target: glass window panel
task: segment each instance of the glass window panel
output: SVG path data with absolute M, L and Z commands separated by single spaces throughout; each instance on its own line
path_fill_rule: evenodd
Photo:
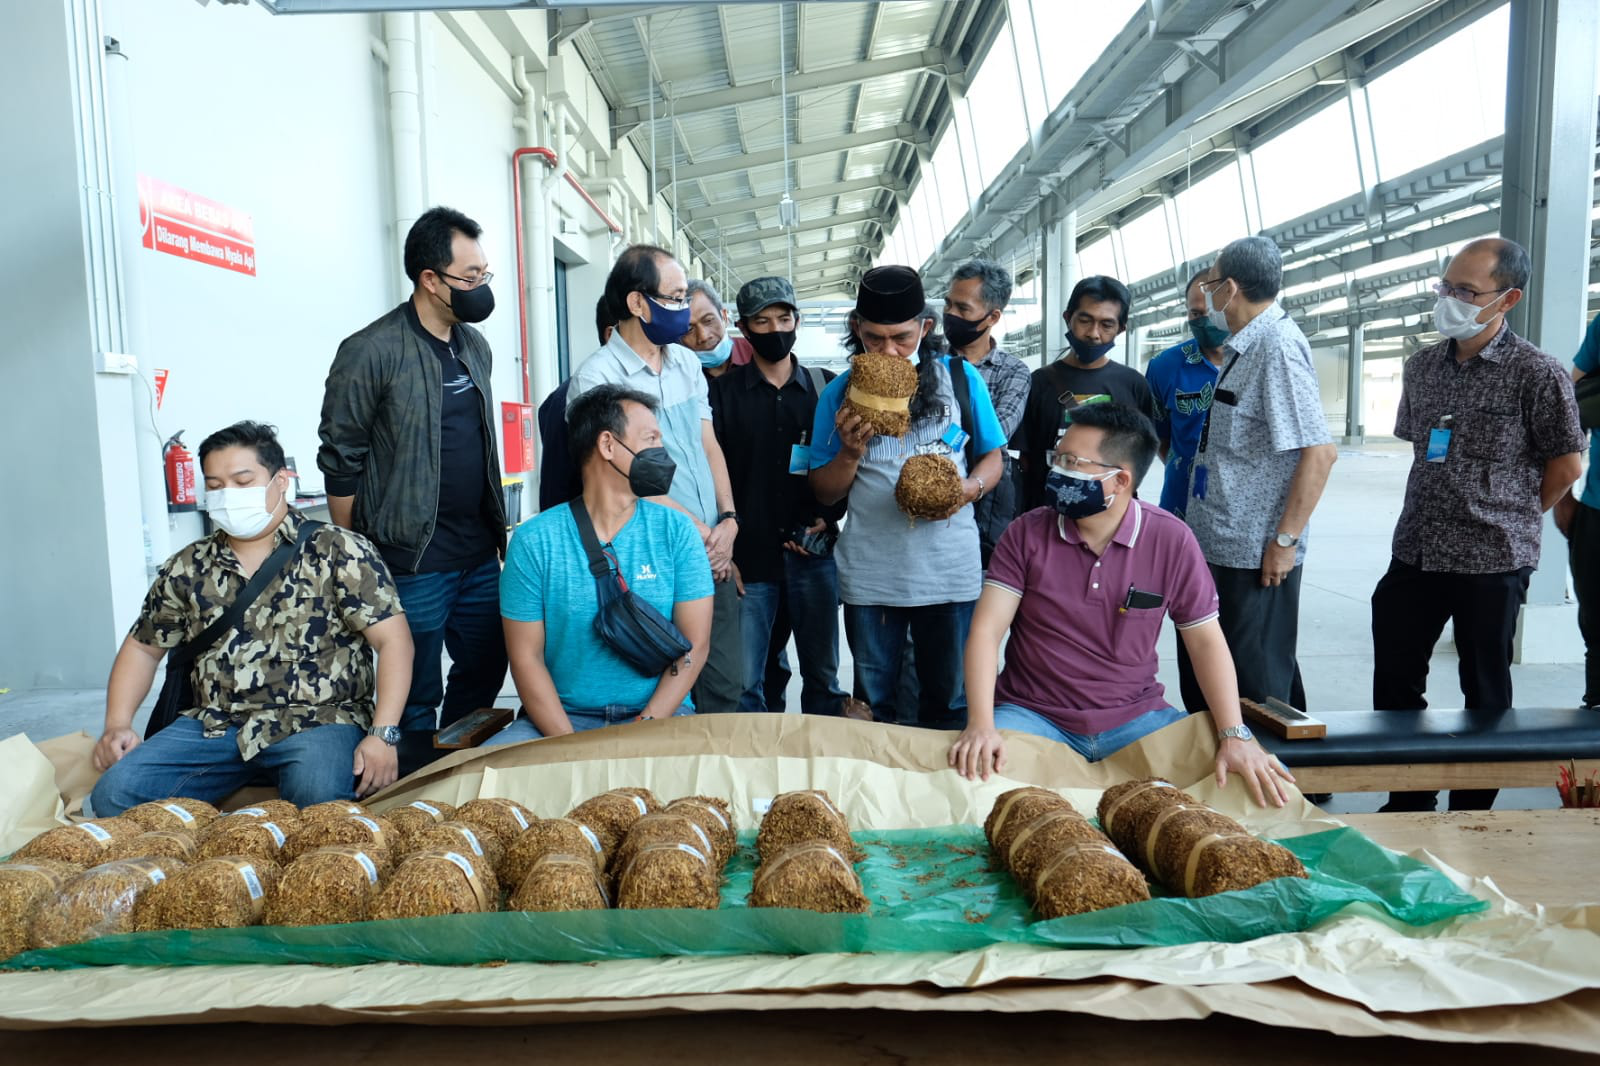
M 1263 229 L 1272 229 L 1313 210 L 1349 197 L 1359 191 L 1360 179 L 1347 101 L 1341 97 L 1253 149 L 1252 158 L 1261 208 Z
M 1035 33 L 1030 0 L 1008 0 L 1008 16 L 1013 29 L 1019 73 L 1022 85 L 1023 97 L 1027 107 L 1027 118 L 1033 130 L 1039 128 L 1050 109 L 1046 101 L 1046 91 L 1041 58 L 1044 51 L 1039 48 Z
M 947 229 L 955 227 L 966 214 L 970 206 L 965 184 L 959 141 L 953 124 L 948 129 L 933 154 L 930 165 L 931 176 L 936 178 L 942 212 Z
M 1240 189 L 1238 168 L 1232 162 L 1174 196 L 1177 222 L 1182 231 L 1184 250 L 1191 260 L 1210 261 L 1220 249 L 1230 241 L 1250 234 Z
M 1078 255 L 1079 277 L 1104 274 L 1115 275 L 1115 263 L 1109 235 L 1100 238 L 1087 246 L 1080 248 Z
M 1039 51 L 1045 58 L 1043 75 L 1047 98 L 1053 110 L 1088 68 L 1143 5 L 1143 0 L 1098 0 L 1093 6 L 1093 17 L 1085 17 L 1085 5 L 1057 0 L 1031 0 Z
M 1121 226 L 1122 245 L 1126 260 L 1124 268 L 1128 273 L 1123 282 L 1130 282 L 1173 268 L 1173 259 L 1166 222 L 1162 208 L 1159 203 Z
M 985 57 L 970 86 L 967 98 L 974 130 L 973 148 L 982 162 L 985 183 L 993 181 L 1010 161 L 1029 136 L 1022 105 L 1021 92 L 1015 69 L 1015 60 L 1010 38 L 1011 30 L 1009 24 L 1001 27 L 1001 32 Z
M 1504 133 L 1509 23 L 1509 5 L 1504 5 L 1373 81 L 1368 88 L 1378 165 L 1383 179 L 1390 180 Z

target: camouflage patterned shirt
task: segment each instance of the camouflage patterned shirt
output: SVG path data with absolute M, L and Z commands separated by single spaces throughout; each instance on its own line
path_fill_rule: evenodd
M 363 536 L 329 523 L 316 531 L 246 611 L 241 624 L 196 658 L 191 674 L 197 706 L 180 712 L 203 723 L 205 737 L 221 737 L 229 725 L 238 726 L 237 743 L 245 760 L 301 729 L 320 724 L 351 724 L 366 730 L 372 721 L 375 674 L 372 654 L 361 633 L 370 625 L 403 613 L 396 586 L 379 553 Z M 224 613 L 248 580 L 221 530 L 182 549 L 162 566 L 129 636 L 145 644 L 170 650 L 195 636 Z M 304 517 L 292 510 L 274 535 L 275 544 L 295 540 Z

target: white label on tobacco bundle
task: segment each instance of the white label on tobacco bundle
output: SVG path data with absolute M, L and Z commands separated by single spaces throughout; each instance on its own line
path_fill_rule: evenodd
M 268 821 L 260 823 L 262 827 L 266 829 L 274 839 L 277 847 L 282 848 L 286 838 L 284 833 L 274 822 Z
M 705 853 L 709 855 L 713 851 L 710 841 L 701 827 L 697 824 L 690 822 L 690 826 L 703 845 Z
M 83 822 L 76 827 L 88 834 L 97 841 L 104 843 L 111 840 L 111 834 L 96 823 L 90 822 Z
M 166 879 L 166 875 L 163 870 L 157 867 L 152 867 L 147 870 L 147 874 L 153 886 L 158 884 Z
M 528 823 L 524 815 L 518 807 L 507 804 L 508 808 L 518 822 L 520 827 L 525 830 L 528 828 Z
M 430 804 L 423 801 L 414 801 L 408 805 L 418 809 L 437 819 L 440 815 L 439 809 Z
M 366 826 L 375 834 L 381 834 L 382 831 L 379 825 L 372 819 L 361 815 L 353 815 L 352 818 Z
M 728 820 L 716 806 L 709 804 L 702 805 L 702 807 L 710 813 L 718 820 L 725 830 L 730 828 Z
M 476 835 L 473 830 L 465 827 L 460 827 L 460 833 L 465 839 L 474 853 L 483 858 L 483 851 Z
M 362 852 L 356 851 L 353 856 L 358 863 L 362 866 L 368 877 L 370 883 L 375 885 L 378 881 L 378 873 L 375 865 L 369 857 Z
M 630 797 L 641 815 L 648 813 L 648 806 L 645 800 L 641 797 L 634 795 Z
M 237 868 L 246 886 L 252 901 L 260 899 L 264 893 L 261 883 L 252 865 L 248 864 L 240 864 Z
M 177 817 L 186 824 L 192 824 L 195 818 L 185 809 L 175 804 L 161 804 L 163 808 Z
M 771 808 L 773 801 L 773 797 L 764 797 L 752 799 L 752 809 L 754 813 L 759 816 L 765 815 Z
M 444 857 L 456 865 L 470 880 L 474 875 L 474 871 L 470 862 L 462 856 L 453 852 L 446 852 Z
M 603 847 L 596 834 L 587 826 L 581 823 L 577 823 L 580 830 L 593 849 L 597 854 L 603 852 Z
M 256 818 L 263 818 L 267 817 L 268 813 L 264 808 L 258 807 L 246 807 L 238 810 L 232 813 L 240 815 L 244 815 Z

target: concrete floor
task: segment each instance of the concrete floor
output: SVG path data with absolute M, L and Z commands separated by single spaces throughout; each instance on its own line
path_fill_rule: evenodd
M 1370 707 L 1370 593 L 1389 562 L 1390 537 L 1399 510 L 1409 463 L 1409 446 L 1389 442 L 1342 449 L 1325 494 L 1313 518 L 1302 590 L 1299 653 L 1311 713 L 1324 716 Z M 103 692 L 96 690 L 13 690 L 0 695 L 0 738 L 23 732 L 38 740 L 81 729 L 97 735 L 103 719 Z M 1515 665 L 1513 671 L 1517 702 L 1524 706 L 1574 706 L 1582 696 L 1583 668 L 1577 661 L 1550 665 Z M 1454 651 L 1445 640 L 1434 654 L 1428 697 L 1434 707 L 1460 706 Z M 1553 783 L 1551 788 L 1503 791 L 1497 805 L 1503 808 L 1541 808 L 1559 805 Z M 1173 631 L 1167 626 L 1159 645 L 1159 678 L 1176 700 L 1177 674 Z M 1337 795 L 1328 808 L 1339 813 L 1375 811 L 1382 797 L 1374 794 Z M 1153 470 L 1140 490 L 1142 499 L 1159 499 L 1160 469 Z M 799 707 L 799 679 L 793 679 L 787 698 L 791 712 Z M 848 649 L 841 647 L 841 677 L 849 687 L 850 665 Z M 501 703 L 514 701 L 515 695 L 508 678 Z

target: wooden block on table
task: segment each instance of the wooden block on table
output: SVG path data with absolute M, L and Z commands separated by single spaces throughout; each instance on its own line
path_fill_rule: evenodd
M 509 724 L 516 712 L 511 708 L 487 707 L 470 712 L 455 722 L 439 730 L 434 737 L 434 748 L 453 750 L 474 747 Z
M 1279 700 L 1270 697 L 1263 703 L 1245 699 L 1240 700 L 1242 714 L 1247 721 L 1287 740 L 1312 739 L 1324 737 L 1327 731 L 1326 724 Z

